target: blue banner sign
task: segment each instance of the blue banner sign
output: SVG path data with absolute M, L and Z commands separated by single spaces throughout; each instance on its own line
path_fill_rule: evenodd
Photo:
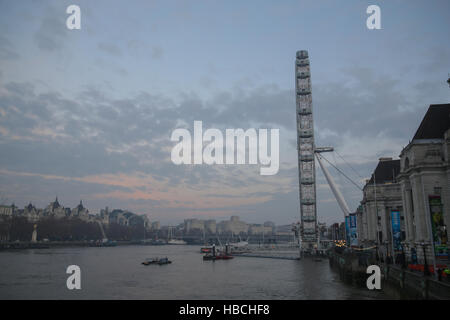
M 401 225 L 400 212 L 398 211 L 391 211 L 392 232 L 393 244 L 394 251 L 400 251 L 402 250 L 401 239 Z
M 357 227 L 357 223 L 356 214 L 350 214 L 349 217 L 349 222 L 350 240 L 350 246 L 358 246 Z

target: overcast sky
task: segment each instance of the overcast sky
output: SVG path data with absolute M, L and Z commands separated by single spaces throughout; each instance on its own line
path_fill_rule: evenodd
M 299 206 L 296 143 L 294 62 L 296 50 L 308 50 L 310 54 L 316 146 L 332 146 L 351 164 L 352 169 L 337 155 L 324 155 L 362 186 L 375 167 L 379 157 L 397 157 L 412 137 L 430 103 L 449 103 L 450 93 L 446 80 L 450 69 L 450 4 L 449 0 L 415 1 L 364 1 L 358 0 L 284 1 L 105 1 L 26 1 L 0 0 L 0 199 L 24 207 L 30 202 L 43 208 L 56 196 L 65 207 L 73 207 L 81 200 L 94 213 L 105 207 L 127 209 L 165 224 L 179 223 L 188 218 L 228 219 L 233 214 L 248 222 L 259 223 L 269 220 L 284 225 L 299 220 Z M 204 128 L 280 128 L 280 172 L 273 176 L 260 176 L 259 165 L 198 166 L 174 165 L 170 160 L 170 152 L 175 143 L 170 141 L 172 131 L 181 126 L 192 130 L 194 120 L 202 120 Z M 317 165 L 318 220 L 330 223 L 343 220 L 343 216 Z M 330 168 L 352 210 L 356 209 L 363 196 L 359 190 Z M 81 6 L 81 30 L 67 30 L 66 9 L 71 3 Z M 381 30 L 368 30 L 366 9 L 372 3 L 381 7 Z

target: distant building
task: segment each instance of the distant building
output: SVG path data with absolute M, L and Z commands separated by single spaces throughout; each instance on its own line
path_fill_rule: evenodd
M 56 197 L 55 201 L 51 202 L 44 210 L 44 216 L 51 216 L 57 218 L 61 218 L 66 216 L 66 211 L 64 207 L 60 205 L 60 204 L 57 197 Z
M 337 240 L 341 240 L 345 239 L 345 234 L 342 232 L 346 230 L 341 230 L 339 223 L 333 223 L 328 229 L 329 239 L 332 240 L 336 241 Z
M 328 230 L 325 223 L 321 223 L 319 221 L 317 225 L 318 231 L 318 232 L 320 239 L 328 239 L 329 235 L 328 234 Z
M 186 235 L 198 233 L 212 234 L 216 234 L 217 225 L 216 224 L 216 220 L 210 219 L 211 220 L 191 219 L 185 219 L 183 228 Z
M 151 222 L 150 222 L 148 217 L 145 213 L 144 215 L 140 215 L 142 218 L 143 224 L 145 229 L 147 230 L 151 230 Z
M 110 216 L 109 208 L 107 207 L 104 208 L 106 209 L 101 209 L 100 212 L 100 214 L 98 218 L 101 223 L 105 225 L 107 225 L 109 224 Z
M 267 227 L 272 229 L 272 233 L 275 233 L 276 229 L 276 224 L 274 222 L 270 221 L 267 221 L 263 223 L 264 227 Z
M 243 234 L 247 234 L 248 232 L 248 226 L 245 222 L 241 221 L 240 220 L 238 216 L 232 216 L 229 221 L 221 221 L 221 222 L 217 224 L 217 233 L 220 234 L 225 234 L 229 233 L 235 235 Z
M 151 230 L 154 231 L 159 231 L 161 229 L 160 224 L 160 222 L 158 221 L 154 221 L 156 222 L 152 222 L 151 225 Z
M 69 216 L 74 218 L 78 218 L 85 221 L 89 221 L 90 219 L 89 214 L 89 210 L 84 207 L 82 203 L 82 201 L 81 199 L 79 204 L 80 205 L 78 205 L 70 211 Z
M 274 222 L 270 221 L 267 221 L 262 224 L 266 227 L 270 227 L 275 228 L 276 226 Z
M 187 219 L 185 220 L 184 221 L 184 230 L 185 234 L 191 234 L 197 232 L 203 232 L 205 228 L 204 221 L 205 220 L 193 219 Z
M 136 223 L 131 223 L 133 218 L 134 214 L 128 211 L 123 210 L 119 209 L 115 209 L 110 213 L 109 218 L 109 224 L 113 223 L 124 226 L 128 226 Z
M 205 229 L 205 233 L 208 234 L 216 234 L 217 230 L 217 227 L 216 220 L 210 219 L 211 220 L 206 220 L 204 223 Z
M 396 178 L 400 170 L 400 160 L 394 160 L 391 158 L 381 158 L 370 179 L 363 188 L 363 199 L 361 202 L 362 210 L 357 211 L 357 222 L 360 221 L 359 232 L 359 244 L 364 246 L 379 245 L 385 253 L 389 252 L 393 255 L 392 240 L 391 223 L 392 211 L 399 212 L 401 217 L 403 217 L 403 207 L 400 186 Z
M 248 228 L 248 234 L 253 235 L 271 235 L 273 232 L 273 227 L 271 226 L 266 226 L 259 224 L 250 224 Z
M 338 236 L 337 240 L 345 240 L 346 238 L 346 233 L 345 224 L 344 222 L 340 222 L 342 223 L 338 224 L 338 232 L 337 236 Z
M 5 205 L 0 205 L 0 216 L 12 216 L 16 207 L 13 205 L 9 206 Z
M 41 209 L 37 209 L 33 204 L 32 206 L 31 202 L 24 208 L 23 212 L 23 216 L 25 216 L 29 222 L 37 222 L 43 214 L 43 210 Z

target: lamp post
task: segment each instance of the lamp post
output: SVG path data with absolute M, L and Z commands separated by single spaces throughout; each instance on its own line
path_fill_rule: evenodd
M 432 261 L 433 265 L 433 271 L 435 275 L 435 276 L 437 280 L 437 273 L 435 272 L 436 268 L 436 259 L 434 242 L 434 238 L 433 234 L 430 210 L 430 206 L 428 197 L 426 197 L 425 189 L 423 179 L 423 175 L 421 178 L 422 190 L 423 198 L 423 202 L 425 206 L 426 222 L 426 228 L 427 226 L 430 241 Z M 429 271 L 428 274 L 430 274 Z
M 430 271 L 429 270 L 426 256 L 426 252 L 425 248 L 426 244 L 422 242 L 421 244 L 422 246 L 424 258 L 424 276 L 428 276 L 430 275 Z
M 402 243 L 401 248 L 401 267 L 402 269 L 406 269 L 407 268 L 407 264 L 406 260 L 404 247 Z
M 388 241 L 386 240 L 384 241 L 385 253 L 385 258 L 386 264 L 391 264 L 392 260 L 391 262 L 391 258 L 388 248 Z M 388 258 L 389 256 L 389 260 Z

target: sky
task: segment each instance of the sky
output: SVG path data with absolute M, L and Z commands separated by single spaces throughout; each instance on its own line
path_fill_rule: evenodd
M 310 58 L 316 146 L 334 146 L 337 153 L 325 156 L 362 187 L 373 171 L 380 157 L 397 157 L 412 138 L 429 105 L 450 102 L 450 90 L 446 82 L 450 68 L 450 2 L 446 0 L 419 1 L 407 0 L 239 1 L 150 1 L 86 0 L 22 1 L 0 0 L 0 201 L 22 207 L 31 202 L 41 209 L 56 197 L 65 207 L 74 207 L 81 201 L 93 214 L 105 207 L 126 209 L 166 224 L 176 224 L 190 218 L 226 220 L 234 214 L 251 223 L 274 221 L 277 225 L 299 221 L 298 171 L 297 167 L 294 65 L 296 50 L 308 50 Z M 280 130 L 280 171 L 274 176 L 260 176 L 259 165 L 174 165 L 169 155 L 175 143 L 170 141 L 171 131 L 181 127 L 192 130 L 194 120 L 202 120 L 204 128 L 267 128 Z M 329 224 L 343 220 L 343 216 L 317 164 L 318 219 Z M 362 198 L 362 192 L 330 167 L 332 173 L 351 209 L 355 210 Z M 67 8 L 71 3 L 81 7 L 81 30 L 66 29 Z M 368 30 L 366 8 L 374 3 L 381 8 L 381 30 Z

